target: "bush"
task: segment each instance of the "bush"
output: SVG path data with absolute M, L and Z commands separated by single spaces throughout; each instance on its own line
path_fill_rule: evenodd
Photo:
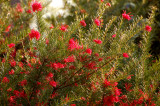
M 154 24 L 153 24 L 156 8 L 155 6 L 150 7 L 151 13 L 149 13 L 149 17 L 144 21 L 142 16 L 133 15 L 125 11 L 124 10 L 120 16 L 113 16 L 109 18 L 106 25 L 105 23 L 104 12 L 111 8 L 109 3 L 102 0 L 93 2 L 97 4 L 97 9 L 94 15 L 91 16 L 79 10 L 76 11 L 74 21 L 69 25 L 63 24 L 60 22 L 55 25 L 46 25 L 45 21 L 42 17 L 45 5 L 37 1 L 29 3 L 31 6 L 28 5 L 23 7 L 23 3 L 15 5 L 17 7 L 10 7 L 8 2 L 3 2 L 0 21 L 1 25 L 0 27 L 1 35 L 1 47 L 0 54 L 1 60 L 0 64 L 1 66 L 0 85 L 1 89 L 0 94 L 0 101 L 2 105 L 27 105 L 31 106 L 48 105 L 59 106 L 63 105 L 78 106 L 83 106 L 87 105 L 91 106 L 95 105 L 106 106 L 118 105 L 123 106 L 146 105 L 151 106 L 158 105 L 160 101 L 159 98 L 159 77 L 160 61 L 151 59 L 153 58 L 149 52 L 149 48 L 151 44 L 151 35 L 154 30 Z M 37 27 L 30 29 L 29 24 L 29 19 L 33 19 Z M 137 43 L 135 43 L 137 36 L 140 36 L 141 40 Z M 90 22 L 85 20 L 90 19 Z

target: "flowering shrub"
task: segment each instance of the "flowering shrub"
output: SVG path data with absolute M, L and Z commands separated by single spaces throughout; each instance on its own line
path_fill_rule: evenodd
M 8 12 L 12 13 L 13 21 L 9 18 L 4 18 L 4 22 L 8 25 L 3 24 L 0 28 L 4 37 L 1 38 L 2 40 L 0 59 L 1 72 L 0 73 L 0 103 L 3 105 L 20 106 L 18 105 L 37 106 L 49 105 L 58 106 L 64 105 L 77 106 L 93 106 L 97 105 L 104 106 L 112 106 L 116 105 L 123 106 L 134 106 L 138 105 L 153 106 L 158 105 L 159 101 L 159 79 L 160 62 L 156 61 L 152 62 L 152 57 L 148 50 L 148 46 L 150 43 L 150 38 L 152 27 L 153 18 L 156 10 L 155 8 L 151 8 L 150 16 L 145 23 L 142 21 L 143 17 L 137 16 L 132 17 L 124 11 L 121 16 L 112 17 L 106 25 L 103 25 L 103 15 L 106 10 L 111 7 L 110 3 L 103 0 L 98 0 L 99 7 L 97 13 L 98 16 L 94 16 L 91 23 L 87 23 L 85 20 L 87 14 L 81 14 L 81 10 L 79 10 L 80 14 L 76 14 L 76 20 L 69 25 L 58 23 L 54 25 L 45 26 L 44 21 L 42 18 L 42 10 L 43 4 L 35 0 L 31 5 L 33 14 L 29 14 L 30 5 L 24 9 L 22 4 L 16 4 L 19 12 L 15 14 L 12 8 Z M 37 29 L 31 29 L 26 21 L 29 16 L 29 18 L 36 17 Z M 134 43 L 134 35 L 139 34 L 144 38 L 139 45 Z M 4 13 L 1 17 L 5 17 Z M 126 23 L 130 21 L 130 25 Z M 89 29 L 85 28 L 89 25 Z

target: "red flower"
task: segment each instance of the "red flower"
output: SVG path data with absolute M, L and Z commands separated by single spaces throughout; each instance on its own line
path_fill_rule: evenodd
M 32 8 L 33 12 L 37 11 L 41 11 L 42 10 L 42 6 L 40 2 L 34 1 L 32 4 Z
M 120 88 L 119 90 L 116 86 L 114 92 L 114 93 L 117 97 L 118 96 L 122 93 Z
M 13 43 L 9 43 L 11 44 L 8 44 L 9 49 L 10 48 L 15 47 L 15 44 Z
M 14 70 L 12 69 L 10 72 L 9 70 L 9 74 L 12 75 L 14 74 Z
M 111 4 L 110 3 L 106 3 L 106 7 L 107 6 L 111 7 Z
M 111 85 L 109 81 L 108 82 L 106 78 L 104 81 L 104 86 L 107 87 Z
M 9 100 L 8 98 L 9 103 L 15 103 L 15 100 L 13 100 L 17 97 L 13 96 L 10 96 Z
M 112 38 L 115 38 L 116 36 L 116 34 L 112 35 Z
M 146 31 L 151 32 L 152 28 L 151 27 L 147 25 L 145 28 Z
M 67 31 L 68 25 L 61 25 L 60 30 L 64 32 Z
M 49 83 L 52 87 L 56 87 L 57 83 L 56 82 L 52 80 L 52 81 L 49 82 Z
M 31 13 L 33 12 L 29 9 L 25 11 L 30 14 Z
M 75 58 L 73 54 L 72 56 L 68 56 L 68 58 L 64 59 L 64 62 L 68 63 L 69 62 L 74 62 L 75 60 Z
M 76 104 L 70 104 L 70 106 L 76 106 Z
M 83 47 L 84 46 L 80 46 L 77 41 L 74 40 L 74 38 L 70 39 L 69 42 L 68 49 L 72 51 L 73 50 L 78 49 L 82 49 Z
M 17 12 L 18 12 L 22 13 L 23 11 L 23 10 L 20 3 L 17 3 L 17 7 L 16 8 Z
M 2 81 L 4 83 L 9 83 L 9 79 L 6 77 L 4 77 Z
M 36 38 L 38 41 L 40 38 L 40 33 L 39 32 L 34 30 L 33 28 L 31 31 L 31 33 L 29 33 L 30 40 L 31 39 Z
M 53 76 L 54 75 L 50 72 L 51 73 L 48 73 L 47 77 L 52 78 Z
M 122 15 L 124 19 L 130 20 L 132 15 L 128 15 L 131 13 L 126 14 L 126 11 L 122 11 L 124 12 Z
M 123 57 L 128 58 L 129 58 L 129 57 L 127 53 L 123 53 Z
M 11 24 L 8 26 L 7 27 L 5 30 L 5 32 L 9 32 L 11 28 Z
M 92 51 L 89 47 L 87 50 L 86 48 L 86 53 L 90 54 L 91 56 Z
M 27 85 L 27 80 L 24 79 L 23 81 L 19 82 L 20 87 L 21 86 L 23 86 Z
M 101 22 L 99 19 L 95 19 L 94 22 L 97 26 L 100 26 Z
M 115 100 L 113 95 L 109 95 L 111 96 L 105 96 L 103 100 L 103 106 L 113 106 Z
M 51 23 L 50 29 L 53 29 L 54 27 Z
M 10 64 L 12 67 L 16 66 L 16 61 L 15 60 L 11 60 L 10 63 Z
M 95 39 L 94 42 L 98 44 L 101 44 L 103 42 L 101 40 Z
M 55 70 L 60 69 L 65 67 L 65 64 L 57 63 L 51 63 L 51 67 L 55 69 Z
M 94 61 L 89 63 L 86 65 L 87 68 L 92 70 L 97 69 L 96 64 Z
M 83 20 L 79 22 L 81 23 L 80 24 L 85 27 L 86 25 L 85 21 Z

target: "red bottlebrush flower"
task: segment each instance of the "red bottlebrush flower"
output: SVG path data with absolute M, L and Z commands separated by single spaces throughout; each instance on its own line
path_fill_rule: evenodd
M 60 63 L 51 63 L 50 67 L 54 68 L 56 70 L 60 69 L 65 67 L 65 65 Z
M 48 73 L 47 77 L 52 78 L 54 76 L 51 72 L 49 73 Z
M 37 85 L 41 85 L 41 82 L 37 81 Z
M 91 56 L 92 51 L 89 47 L 87 50 L 86 48 L 86 53 L 90 54 Z
M 11 92 L 12 90 L 12 88 L 10 88 L 6 90 L 8 91 L 6 92 Z
M 130 20 L 132 15 L 128 15 L 131 13 L 126 14 L 126 11 L 122 11 L 124 12 L 122 15 L 123 18 L 129 20 Z
M 23 69 L 23 62 L 20 62 L 18 63 L 19 67 Z
M 81 97 L 81 100 L 85 101 L 87 99 L 85 97 Z
M 51 23 L 50 29 L 53 29 L 54 27 Z
M 76 106 L 76 104 L 70 104 L 70 106 Z
M 111 4 L 110 3 L 106 3 L 106 7 L 107 6 L 111 7 Z
M 99 54 L 97 53 L 93 54 L 97 57 L 99 57 Z
M 56 82 L 52 80 L 52 81 L 49 82 L 49 83 L 52 87 L 56 87 L 57 85 L 57 83 Z
M 68 56 L 68 58 L 64 59 L 64 62 L 68 63 L 69 62 L 75 62 L 75 56 L 73 54 L 72 56 Z
M 9 79 L 6 77 L 5 76 L 2 80 L 3 83 L 9 83 Z
M 101 40 L 95 39 L 94 42 L 98 44 L 101 44 L 103 42 Z
M 8 98 L 9 103 L 15 103 L 15 100 L 13 100 L 17 97 L 13 96 L 10 96 L 9 100 Z
M 85 27 L 86 25 L 85 20 L 81 20 L 83 21 L 80 21 L 80 24 Z
M 107 87 L 111 85 L 109 80 L 108 82 L 106 78 L 104 81 L 104 86 Z
M 12 75 L 14 74 L 14 70 L 12 69 L 10 72 L 9 70 L 9 74 Z
M 116 36 L 116 34 L 112 35 L 112 38 L 115 38 Z
M 87 68 L 92 70 L 97 69 L 96 64 L 94 61 L 89 63 L 86 65 L 86 69 Z
M 123 57 L 128 58 L 129 58 L 129 57 L 127 53 L 123 53 Z
M 98 60 L 99 62 L 103 60 L 103 58 L 99 58 Z
M 3 64 L 5 62 L 5 58 L 3 58 L 2 61 Z
M 83 49 L 83 46 L 80 46 L 77 41 L 73 40 L 75 39 L 73 38 L 69 40 L 68 49 L 72 51 L 76 49 Z
M 130 92 L 133 90 L 129 89 L 132 87 L 132 84 L 128 83 L 125 83 L 125 89 Z
M 103 99 L 103 106 L 113 106 L 115 100 L 113 95 L 109 95 L 111 96 L 105 96 Z
M 119 90 L 117 87 L 113 88 L 115 89 L 114 92 L 115 95 L 118 96 L 122 93 L 120 88 Z
M 14 67 L 16 66 L 16 61 L 15 60 L 11 60 L 10 63 L 11 66 Z
M 99 19 L 95 19 L 94 22 L 97 26 L 100 26 L 101 22 Z
M 104 2 L 104 0 L 101 0 L 101 2 Z
M 68 27 L 68 25 L 61 25 L 60 30 L 64 32 L 66 32 Z
M 146 31 L 151 32 L 152 28 L 151 27 L 147 25 L 145 28 Z
M 18 13 L 19 12 L 22 13 L 23 11 L 23 10 L 20 3 L 17 3 L 16 9 Z
M 27 80 L 24 79 L 23 81 L 19 82 L 19 85 L 23 87 L 23 86 L 27 85 Z
M 15 44 L 13 43 L 11 43 L 7 45 L 9 46 L 7 47 L 11 48 L 15 47 Z
M 29 33 L 30 40 L 31 39 L 36 38 L 38 41 L 40 38 L 40 33 L 39 32 L 34 30 L 33 28 L 31 31 L 31 33 Z
M 29 8 L 26 12 L 30 14 L 31 12 L 32 14 L 32 12 Z
M 5 30 L 5 32 L 9 32 L 11 28 L 11 24 L 8 26 L 7 27 Z
M 131 79 L 132 78 L 130 77 L 135 75 L 130 75 L 126 78 L 129 80 Z
M 32 8 L 33 12 L 37 11 L 41 11 L 42 10 L 42 6 L 40 2 L 34 1 L 31 6 L 32 6 Z

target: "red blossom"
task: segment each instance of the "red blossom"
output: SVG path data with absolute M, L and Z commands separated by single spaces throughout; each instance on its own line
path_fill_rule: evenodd
M 85 20 L 81 20 L 83 21 L 80 21 L 80 24 L 85 27 L 86 25 Z
M 79 49 L 83 49 L 83 46 L 80 46 L 77 41 L 73 40 L 75 39 L 73 38 L 69 40 L 68 49 L 71 51 Z
M 90 54 L 91 56 L 92 51 L 89 47 L 87 50 L 86 48 L 86 53 Z
M 25 11 L 30 14 L 31 13 L 33 12 L 29 9 Z
M 114 89 L 114 95 L 118 96 L 122 93 L 120 88 L 119 90 L 116 86 Z
M 50 29 L 53 29 L 54 28 L 53 24 L 51 24 Z
M 22 13 L 23 11 L 23 10 L 20 3 L 17 3 L 16 9 L 18 13 L 19 12 Z
M 64 58 L 64 62 L 68 63 L 69 62 L 75 62 L 75 56 L 73 54 L 72 56 L 68 56 L 65 60 Z
M 51 73 L 48 73 L 47 77 L 52 78 L 53 76 L 54 75 L 50 72 Z
M 15 44 L 13 43 L 11 43 L 7 45 L 9 46 L 7 47 L 11 48 L 15 47 Z
M 9 83 L 9 79 L 7 77 L 3 77 L 2 82 L 5 83 Z
M 123 53 L 123 57 L 128 58 L 129 58 L 129 57 L 127 53 Z
M 108 82 L 106 78 L 104 81 L 104 86 L 107 87 L 111 85 L 109 80 Z
M 31 39 L 36 38 L 38 41 L 40 38 L 40 33 L 37 31 L 33 29 L 32 28 L 31 33 L 29 33 L 30 40 Z
M 126 14 L 126 11 L 122 11 L 124 12 L 122 15 L 123 18 L 129 20 L 131 20 L 131 16 L 133 15 L 128 15 L 131 13 Z
M 63 68 L 67 65 L 59 63 L 58 63 L 51 63 L 50 66 L 51 67 L 55 69 L 56 70 Z
M 102 41 L 97 39 L 94 39 L 93 41 L 98 44 L 102 44 Z
M 97 63 L 93 61 L 89 63 L 86 65 L 86 69 L 87 68 L 92 70 L 97 69 L 96 64 Z
M 97 26 L 100 26 L 101 25 L 101 21 L 99 19 L 95 19 L 94 22 Z
M 76 106 L 76 104 L 70 104 L 70 106 Z
M 151 32 L 152 29 L 150 25 L 149 27 L 148 24 L 145 28 L 146 31 Z
M 9 70 L 9 75 L 13 75 L 14 74 L 14 70 L 12 68 L 10 72 Z
M 32 6 L 32 8 L 33 12 L 37 11 L 41 11 L 42 10 L 42 6 L 40 2 L 34 1 L 31 6 Z
M 8 26 L 7 27 L 5 30 L 5 32 L 9 32 L 11 28 L 11 24 Z
M 60 30 L 64 32 L 66 32 L 68 27 L 68 25 L 61 25 Z
M 112 35 L 112 38 L 115 38 L 116 36 L 116 34 Z
M 16 61 L 15 60 L 11 60 L 10 63 L 11 66 L 14 67 L 16 66 Z
M 110 3 L 106 3 L 106 7 L 107 6 L 111 7 L 111 4 Z
M 27 80 L 23 79 L 25 80 L 21 80 L 23 81 L 19 82 L 19 85 L 23 87 L 23 86 L 27 85 Z
M 52 81 L 49 82 L 49 83 L 52 87 L 56 87 L 57 85 L 57 83 L 56 82 L 52 80 Z

